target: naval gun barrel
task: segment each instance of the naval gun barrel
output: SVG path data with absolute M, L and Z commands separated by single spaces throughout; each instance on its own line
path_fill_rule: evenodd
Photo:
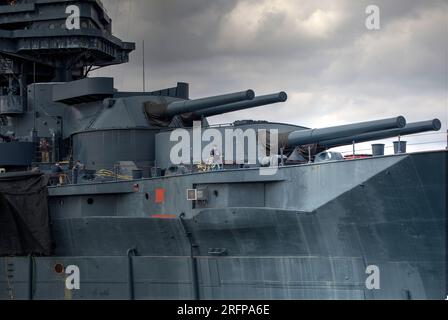
M 288 136 L 287 141 L 289 146 L 297 146 L 318 143 L 322 141 L 356 135 L 376 131 L 404 128 L 406 124 L 405 118 L 401 116 L 393 118 L 373 121 L 352 124 L 319 129 L 302 130 L 291 132 Z
M 319 143 L 320 146 L 330 148 L 351 144 L 354 142 L 359 143 L 383 139 L 420 133 L 432 131 L 439 131 L 441 128 L 441 121 L 438 119 L 431 120 L 418 122 L 408 124 L 403 128 L 373 132 L 354 136 L 335 139 L 326 140 Z
M 262 106 L 276 103 L 285 102 L 289 96 L 284 92 L 279 92 L 279 93 L 262 96 L 257 97 L 250 101 L 245 101 L 228 104 L 210 108 L 199 110 L 194 114 L 201 117 L 209 117 L 219 115 L 226 113 L 248 109 Z
M 167 107 L 165 114 L 168 116 L 173 116 L 186 113 L 196 112 L 203 109 L 215 107 L 220 106 L 226 104 L 244 101 L 253 100 L 255 96 L 254 90 L 246 90 L 246 91 L 211 97 L 193 100 L 177 101 L 170 103 Z

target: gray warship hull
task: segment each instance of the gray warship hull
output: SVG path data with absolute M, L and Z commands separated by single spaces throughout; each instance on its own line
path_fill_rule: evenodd
M 120 182 L 72 185 L 49 188 L 49 204 L 55 253 L 52 257 L 0 257 L 0 299 L 353 299 L 445 299 L 447 295 L 447 197 L 447 151 L 438 151 L 284 167 L 280 167 L 275 175 L 261 176 L 258 169 L 242 169 Z M 57 265 L 77 265 L 80 271 L 80 290 L 66 290 L 66 274 L 54 272 Z M 380 289 L 370 291 L 366 286 L 368 266 L 377 266 L 380 272 Z M 207 203 L 186 200 L 187 189 L 206 189 L 209 196 Z

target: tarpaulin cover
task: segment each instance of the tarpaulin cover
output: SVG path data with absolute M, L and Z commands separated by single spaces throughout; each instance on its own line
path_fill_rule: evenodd
M 171 117 L 166 116 L 166 111 L 168 107 L 167 103 L 164 98 L 159 98 L 159 102 L 148 101 L 143 104 L 144 111 L 146 114 L 149 124 L 152 126 L 163 128 L 170 127 L 174 120 L 180 121 L 179 126 L 190 127 L 192 126 L 194 120 L 201 120 L 200 116 L 199 118 L 192 113 L 181 114 Z
M 51 255 L 52 243 L 51 239 L 47 197 L 47 185 L 48 179 L 43 175 L 39 173 L 12 173 L 10 174 L 0 174 L 0 256 L 23 256 L 32 254 L 37 255 Z

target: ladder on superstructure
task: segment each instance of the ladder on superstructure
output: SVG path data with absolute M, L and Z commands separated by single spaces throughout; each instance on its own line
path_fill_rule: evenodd
M 13 61 L 0 55 L 0 74 L 4 74 L 13 73 Z
M 5 56 L 0 55 L 0 75 L 14 74 L 13 73 L 13 69 L 14 65 L 12 60 L 4 57 Z M 0 115 L 0 127 L 4 127 L 8 125 L 8 120 L 6 116 L 4 115 Z

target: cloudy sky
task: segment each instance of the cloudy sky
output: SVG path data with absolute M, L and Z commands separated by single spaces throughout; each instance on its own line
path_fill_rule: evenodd
M 177 81 L 189 82 L 192 99 L 251 88 L 259 95 L 285 90 L 289 96 L 289 102 L 210 118 L 210 123 L 225 123 L 240 119 L 254 119 L 284 122 L 316 128 L 403 115 L 410 122 L 439 118 L 443 123 L 444 133 L 416 136 L 408 139 L 411 151 L 423 148 L 422 142 L 434 142 L 425 149 L 445 148 L 448 117 L 448 0 L 377 0 L 373 1 L 351 0 L 109 0 L 102 0 L 113 22 L 113 33 L 124 40 L 136 42 L 138 50 L 132 54 L 130 63 L 98 71 L 95 75 L 116 77 L 116 88 L 123 90 L 141 90 L 142 40 L 146 43 L 147 86 L 151 90 L 174 86 Z M 366 28 L 366 7 L 373 4 L 380 8 L 380 30 L 371 31 Z

